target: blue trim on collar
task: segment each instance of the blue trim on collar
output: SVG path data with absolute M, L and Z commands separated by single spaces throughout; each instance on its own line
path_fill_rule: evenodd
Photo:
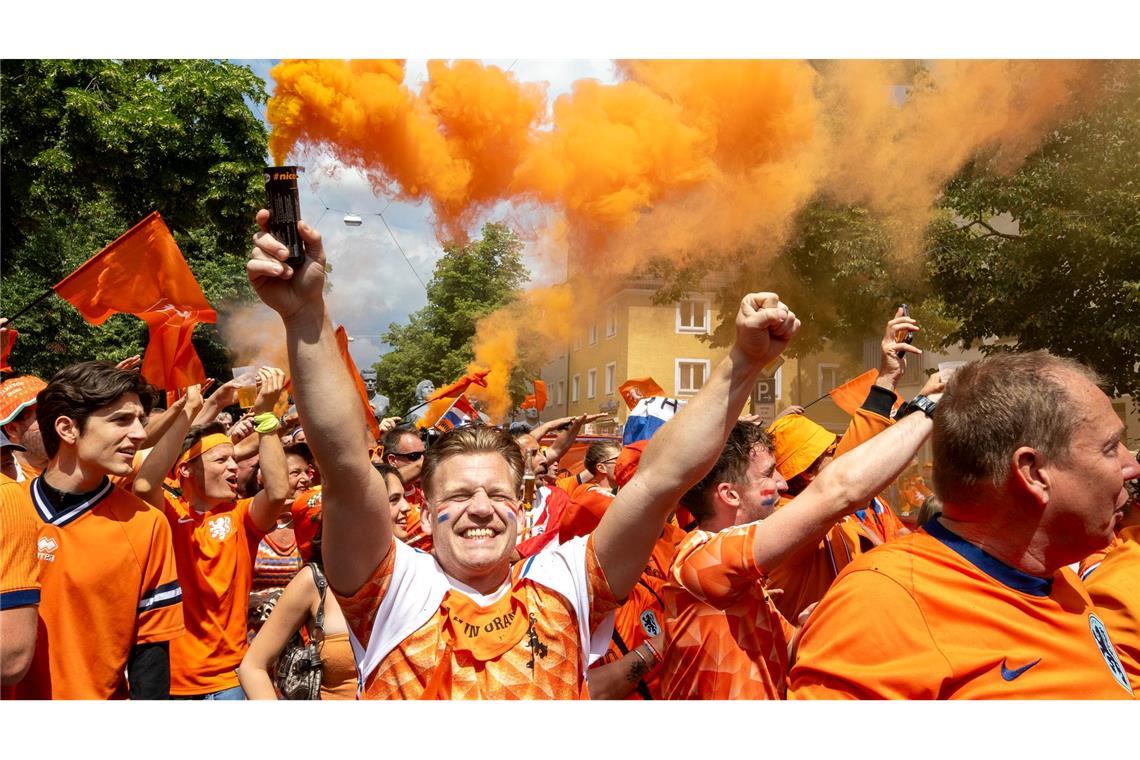
M 1004 563 L 946 528 L 939 520 L 935 519 L 926 523 L 924 529 L 928 534 L 937 539 L 988 575 L 1004 585 L 1021 592 L 1037 596 L 1045 597 L 1051 594 L 1053 582 L 1051 578 L 1047 579 L 1025 573 Z
M 35 507 L 42 521 L 57 527 L 61 527 L 77 519 L 103 500 L 113 490 L 113 484 L 105 475 L 98 490 L 86 500 L 66 508 L 58 508 L 51 502 L 43 488 L 43 480 L 42 475 L 34 479 L 29 490 Z

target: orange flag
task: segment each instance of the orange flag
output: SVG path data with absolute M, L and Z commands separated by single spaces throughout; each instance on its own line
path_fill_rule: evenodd
M 661 396 L 665 395 L 664 389 L 660 386 L 650 377 L 642 377 L 629 379 L 619 387 L 619 392 L 631 410 L 635 407 L 640 399 Z
M 533 380 L 534 388 L 534 393 L 527 396 L 520 406 L 521 409 L 534 408 L 539 412 L 543 411 L 546 405 L 548 399 L 546 383 L 539 379 Z
M 359 395 L 365 420 L 374 442 L 379 440 L 381 436 L 379 426 L 369 401 L 367 389 L 349 353 L 347 335 L 344 326 L 339 326 L 335 332 L 338 350 L 353 379 Z
M 846 414 L 853 416 L 856 410 L 862 406 L 878 376 L 878 370 L 871 369 L 831 390 L 827 393 Z M 893 408 L 897 408 L 901 403 L 901 399 L 897 399 Z
M 130 313 L 142 318 L 148 325 L 150 337 L 141 368 L 142 377 L 155 386 L 166 389 L 182 388 L 205 381 L 205 372 L 191 342 L 194 326 L 199 323 L 215 323 L 216 314 L 207 301 L 165 223 L 157 212 L 153 212 L 53 287 L 55 293 L 76 307 L 90 324 L 99 325 L 115 313 Z
M 13 371 L 8 360 L 19 332 L 13 327 L 6 327 L 0 330 L 0 372 L 8 373 Z
M 483 370 L 481 371 L 469 372 L 458 380 L 442 388 L 436 390 L 428 397 L 427 401 L 434 401 L 445 398 L 456 398 L 464 394 L 471 384 L 487 388 L 486 376 L 489 374 L 490 370 Z

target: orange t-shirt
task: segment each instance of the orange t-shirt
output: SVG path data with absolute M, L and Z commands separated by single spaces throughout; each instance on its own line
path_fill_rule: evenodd
M 186 633 L 170 645 L 171 695 L 194 696 L 212 693 L 239 685 L 236 670 L 247 649 L 247 612 L 257 545 L 265 534 L 252 523 L 248 510 L 253 499 L 244 499 L 217 506 L 207 512 L 196 512 L 184 501 L 167 493 L 166 514 L 173 536 L 173 545 L 182 587 Z
M 603 658 L 590 667 L 596 667 L 617 661 L 649 639 L 663 631 L 665 624 L 665 607 L 662 592 L 667 579 L 670 563 L 678 545 L 687 533 L 671 523 L 666 523 L 663 533 L 654 546 L 644 571 L 620 608 L 615 612 L 612 639 Z M 635 700 L 661 699 L 661 667 L 657 667 L 639 682 L 626 698 Z
M 183 632 L 181 593 L 167 525 L 160 512 L 108 481 L 88 500 L 59 511 L 49 502 L 38 478 L 28 484 L 38 523 L 37 555 L 42 596 L 39 608 L 40 625 L 32 665 L 26 677 L 14 688 L 17 699 L 124 699 L 129 695 L 125 671 L 132 648 L 137 644 L 176 640 Z
M 1082 573 L 1082 578 L 1098 614 L 1104 622 L 1134 691 L 1140 691 L 1140 526 L 1123 529 L 1099 562 Z
M 783 593 L 773 597 L 776 607 L 787 620 L 795 620 L 805 608 L 821 599 L 839 573 L 853 558 L 898 535 L 903 525 L 884 503 L 885 513 L 869 505 L 863 512 L 872 512 L 865 521 L 854 515 L 845 515 L 818 544 L 801 548 L 776 567 L 768 569 L 768 587 L 781 589 Z M 887 416 L 895 396 L 880 389 L 872 390 L 864 407 L 857 409 L 836 448 L 836 458 L 894 424 Z M 793 498 L 782 498 L 777 505 L 778 509 L 794 502 Z
M 854 560 L 831 587 L 804 627 L 790 681 L 790 696 L 799 699 L 872 698 L 915 699 L 1130 699 L 1132 691 L 1109 634 L 1079 579 L 1066 567 L 1049 579 L 1028 575 L 1005 564 L 962 539 L 934 519 L 921 531 L 898 539 Z
M 585 483 L 574 489 L 559 525 L 559 540 L 565 542 L 572 538 L 590 533 L 596 528 L 605 512 L 614 499 L 612 490 L 590 483 Z
M 21 484 L 0 473 L 0 611 L 39 604 L 40 598 L 40 587 L 37 564 L 37 546 L 39 523 L 35 517 L 28 490 Z
M 665 699 L 780 699 L 784 697 L 789 643 L 794 631 L 773 604 L 764 587 L 764 571 L 756 565 L 752 547 L 759 521 L 715 532 L 692 531 L 678 547 L 663 594 L 666 606 L 666 633 L 663 691 Z
M 436 695 L 452 699 L 575 699 L 583 695 L 587 653 L 601 654 L 608 639 L 596 643 L 594 633 L 608 613 L 618 607 L 591 546 L 585 537 L 544 551 L 512 566 L 510 576 L 498 593 L 485 596 L 451 581 L 431 556 L 396 542 L 368 581 L 351 596 L 335 595 L 350 628 L 364 699 L 422 699 L 439 667 L 446 667 L 448 673 Z M 480 662 L 464 651 L 454 650 L 444 606 L 448 593 L 462 595 L 484 610 L 502 601 L 504 595 L 515 595 L 526 610 L 509 615 L 525 614 L 529 623 L 523 636 L 506 651 L 490 660 Z
M 312 551 L 312 543 L 321 526 L 322 494 L 321 486 L 316 486 L 304 491 L 295 498 L 291 506 L 290 512 L 293 523 L 293 529 L 297 547 L 305 564 L 311 561 Z

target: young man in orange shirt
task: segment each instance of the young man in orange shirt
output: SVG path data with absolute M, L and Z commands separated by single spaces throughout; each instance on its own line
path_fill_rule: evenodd
M 634 476 L 593 533 L 511 565 L 520 522 L 523 463 L 518 446 L 505 432 L 481 426 L 461 427 L 443 436 L 423 457 L 424 508 L 434 544 L 431 556 L 411 549 L 393 539 L 385 482 L 369 461 L 364 433 L 350 423 L 353 384 L 338 355 L 324 300 L 324 255 L 319 234 L 303 223 L 298 224 L 308 259 L 296 270 L 283 263 L 288 250 L 265 231 L 269 212 L 260 211 L 257 220 L 262 229 L 246 269 L 260 298 L 283 317 L 300 412 L 315 456 L 325 478 L 323 535 L 327 577 L 349 623 L 365 698 L 576 698 L 582 695 L 591 652 L 600 655 L 610 637 L 600 621 L 636 583 L 676 499 L 711 466 L 763 367 L 781 352 L 800 324 L 773 293 L 749 294 L 740 304 L 735 345 L 688 407 L 654 435 Z
M 275 431 L 279 421 L 272 412 L 284 384 L 284 372 L 267 366 L 258 371 L 259 391 L 252 409 L 259 440 L 259 464 L 265 488 L 250 499 L 238 499 L 234 447 L 217 422 L 186 432 L 202 406 L 200 395 L 185 408 L 142 465 L 134 484 L 135 493 L 149 503 L 162 506 L 171 530 L 183 590 L 186 633 L 171 644 L 171 695 L 180 698 L 221 700 L 244 699 L 236 671 L 247 649 L 248 607 L 256 547 L 285 506 L 289 486 L 283 446 Z M 183 491 L 178 497 L 162 489 L 163 478 L 172 469 Z M 235 393 L 234 389 L 223 385 L 216 393 Z
M 678 547 L 665 591 L 666 623 L 664 694 L 669 699 L 783 699 L 786 679 L 796 629 L 778 611 L 766 587 L 766 568 L 774 567 L 803 546 L 813 546 L 841 515 L 852 512 L 902 471 L 930 433 L 930 420 L 915 418 L 893 427 L 832 463 L 796 498 L 776 512 L 777 498 L 788 487 L 776 467 L 768 434 L 750 421 L 738 422 L 713 470 L 681 502 L 698 519 L 700 529 L 689 534 Z
M 159 512 L 110 482 L 108 476 L 129 474 L 135 454 L 145 437 L 144 422 L 152 396 L 137 372 L 121 370 L 106 362 L 85 362 L 60 370 L 37 397 L 36 411 L 44 444 L 50 459 L 44 473 L 27 484 L 39 525 L 36 549 L 41 589 L 39 633 L 29 673 L 15 687 L 16 698 L 58 699 L 167 698 L 170 685 L 168 643 L 183 633 L 181 592 L 167 524 Z
M 1140 476 L 1140 467 L 1123 446 L 1124 427 L 1091 371 L 1076 362 L 1037 352 L 994 355 L 956 370 L 939 404 L 925 404 L 913 413 L 933 416 L 934 486 L 944 512 L 918 532 L 886 544 L 854 560 L 838 577 L 805 625 L 789 690 L 793 698 L 874 698 L 941 699 L 961 698 L 1132 699 L 1132 689 L 1106 626 L 1070 565 L 1109 543 L 1117 513 L 1127 500 L 1124 481 Z
M 570 495 L 570 502 L 562 516 L 559 527 L 559 540 L 565 542 L 575 537 L 588 534 L 596 527 L 615 496 L 615 484 L 612 477 L 622 447 L 619 441 L 603 441 L 592 444 L 587 451 L 584 462 L 587 471 L 591 476 L 590 480 L 577 486 Z
M 12 687 L 22 679 L 30 666 L 36 643 L 40 592 L 37 565 L 38 522 L 27 490 L 5 473 L 0 475 L 0 605 L 0 687 Z M 0 432 L 0 450 L 7 454 L 17 445 L 8 440 L 7 436 Z M 11 696 L 9 689 L 5 688 L 1 694 L 5 697 Z

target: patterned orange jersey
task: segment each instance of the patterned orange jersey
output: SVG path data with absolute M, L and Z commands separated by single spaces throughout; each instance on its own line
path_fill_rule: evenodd
M 585 483 L 574 489 L 560 523 L 559 534 L 560 541 L 565 542 L 572 538 L 590 533 L 596 528 L 605 512 L 614 499 L 614 493 L 609 489 L 590 483 Z
M 839 573 L 853 558 L 898 535 L 904 526 L 884 503 L 878 511 L 873 504 L 864 510 L 864 520 L 857 515 L 847 515 L 838 522 L 817 545 L 805 547 L 794 553 L 778 566 L 768 570 L 768 587 L 781 589 L 783 593 L 774 597 L 775 605 L 785 618 L 794 621 L 805 608 L 821 599 Z M 836 448 L 836 458 L 894 424 L 889 417 L 895 395 L 876 386 L 862 408 L 857 409 Z M 793 502 L 792 498 L 781 498 L 777 510 Z
M 173 536 L 174 551 L 182 587 L 186 633 L 170 644 L 171 695 L 193 696 L 211 693 L 239 685 L 236 670 L 247 649 L 247 610 L 257 546 L 264 534 L 253 524 L 249 514 L 250 498 L 227 503 L 205 512 L 194 511 L 186 502 L 167 493 L 166 514 Z
M 1101 560 L 1081 574 L 1098 615 L 1105 623 L 1134 691 L 1140 691 L 1140 526 L 1123 529 Z
M 365 699 L 422 699 L 440 664 L 450 671 L 436 696 L 453 699 L 576 699 L 584 694 L 584 674 L 589 654 L 601 655 L 609 639 L 609 629 L 601 622 L 617 605 L 588 539 L 582 538 L 544 551 L 512 567 L 510 578 L 498 593 L 484 597 L 465 587 L 454 587 L 432 556 L 397 542 L 366 583 L 352 597 L 336 596 L 353 636 L 353 647 Z M 509 651 L 480 664 L 464 652 L 452 651 L 442 606 L 447 593 L 461 593 L 477 605 L 488 606 L 516 589 L 530 622 L 524 635 Z
M 602 659 L 591 666 L 596 667 L 614 662 L 665 629 L 665 604 L 663 598 L 663 588 L 667 580 L 670 563 L 678 545 L 687 533 L 671 523 L 666 523 L 663 533 L 654 546 L 644 571 L 625 601 L 615 613 L 612 638 L 607 651 Z M 661 682 L 662 667 L 657 667 L 638 683 L 626 698 L 636 700 L 662 699 Z
M 784 698 L 789 644 L 795 629 L 779 613 L 765 589 L 763 570 L 756 565 L 752 547 L 759 521 L 712 533 L 703 530 L 690 533 L 678 548 L 663 595 L 666 606 L 666 636 L 663 687 L 665 699 L 779 699 Z
M 23 486 L 5 475 L 0 474 L 0 610 L 4 610 L 40 604 L 40 587 L 37 564 L 37 545 L 39 525 L 32 507 L 28 490 Z
M 133 646 L 176 639 L 183 631 L 181 595 L 168 527 L 160 512 L 105 479 L 101 488 L 85 502 L 60 510 L 49 501 L 38 478 L 28 484 L 38 523 L 37 555 L 42 596 L 39 607 L 40 625 L 31 670 L 15 689 L 17 699 L 125 699 L 128 693 L 125 669 Z
M 316 486 L 300 493 L 293 501 L 290 510 L 297 547 L 304 562 L 308 563 L 311 559 L 312 553 L 312 543 L 321 526 L 322 494 L 321 486 Z
M 1133 694 L 1109 633 L 1079 579 L 1066 567 L 1049 579 L 1031 576 L 1006 565 L 955 535 L 935 519 L 920 532 L 898 539 L 854 560 L 831 587 L 804 627 L 792 673 L 790 695 L 798 699 L 835 698 L 954 699 L 1130 699 Z

